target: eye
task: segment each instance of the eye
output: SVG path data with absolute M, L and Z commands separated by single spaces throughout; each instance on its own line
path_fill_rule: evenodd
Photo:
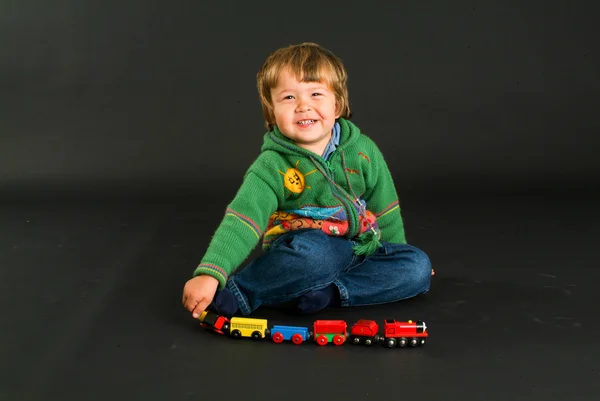
M 288 95 L 284 97 L 283 100 L 293 99 L 293 95 Z
M 311 95 L 313 96 L 318 96 L 323 95 L 321 93 L 317 92 L 316 92 Z

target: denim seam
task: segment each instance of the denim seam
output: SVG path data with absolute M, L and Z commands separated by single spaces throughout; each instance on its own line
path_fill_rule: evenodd
M 339 291 L 340 297 L 340 306 L 349 306 L 349 296 L 347 288 L 344 286 L 338 278 L 336 278 L 333 283 L 337 286 Z M 342 269 L 340 275 L 347 271 L 354 267 L 358 258 L 359 257 L 354 253 L 349 263 Z
M 247 302 L 246 300 L 241 293 L 241 292 L 238 287 L 235 283 L 233 277 L 231 277 L 228 281 L 227 285 L 232 292 L 233 294 L 236 298 L 238 302 L 238 306 L 243 315 L 247 315 L 251 312 L 250 307 Z
M 345 306 L 349 306 L 349 299 L 348 292 L 346 288 L 340 281 L 336 279 L 336 280 L 332 283 L 336 285 L 339 291 L 340 297 L 340 306 L 345 307 Z

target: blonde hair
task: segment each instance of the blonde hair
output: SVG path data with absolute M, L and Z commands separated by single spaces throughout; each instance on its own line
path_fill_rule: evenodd
M 261 103 L 266 126 L 269 131 L 273 130 L 275 123 L 271 93 L 271 89 L 277 85 L 277 81 L 282 70 L 288 68 L 296 75 L 297 79 L 303 82 L 325 82 L 335 94 L 336 102 L 336 111 L 341 117 L 349 119 L 351 115 L 348 96 L 347 81 L 347 73 L 341 60 L 330 51 L 315 43 L 306 42 L 278 49 L 269 56 L 257 74 L 257 87 Z

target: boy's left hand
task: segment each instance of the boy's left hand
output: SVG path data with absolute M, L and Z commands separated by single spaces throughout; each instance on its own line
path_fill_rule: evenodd
M 206 309 L 213 299 L 219 284 L 218 280 L 211 276 L 205 275 L 201 275 L 191 279 L 185 284 L 183 293 L 182 302 L 184 306 L 188 311 L 192 312 L 193 318 L 198 318 L 202 312 Z

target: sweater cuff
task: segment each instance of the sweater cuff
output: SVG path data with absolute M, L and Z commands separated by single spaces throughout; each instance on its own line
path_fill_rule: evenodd
M 224 269 L 220 267 L 213 264 L 202 263 L 193 271 L 193 277 L 201 275 L 207 275 L 211 276 L 215 278 L 219 281 L 219 285 L 218 290 L 224 289 L 227 281 L 228 275 Z

